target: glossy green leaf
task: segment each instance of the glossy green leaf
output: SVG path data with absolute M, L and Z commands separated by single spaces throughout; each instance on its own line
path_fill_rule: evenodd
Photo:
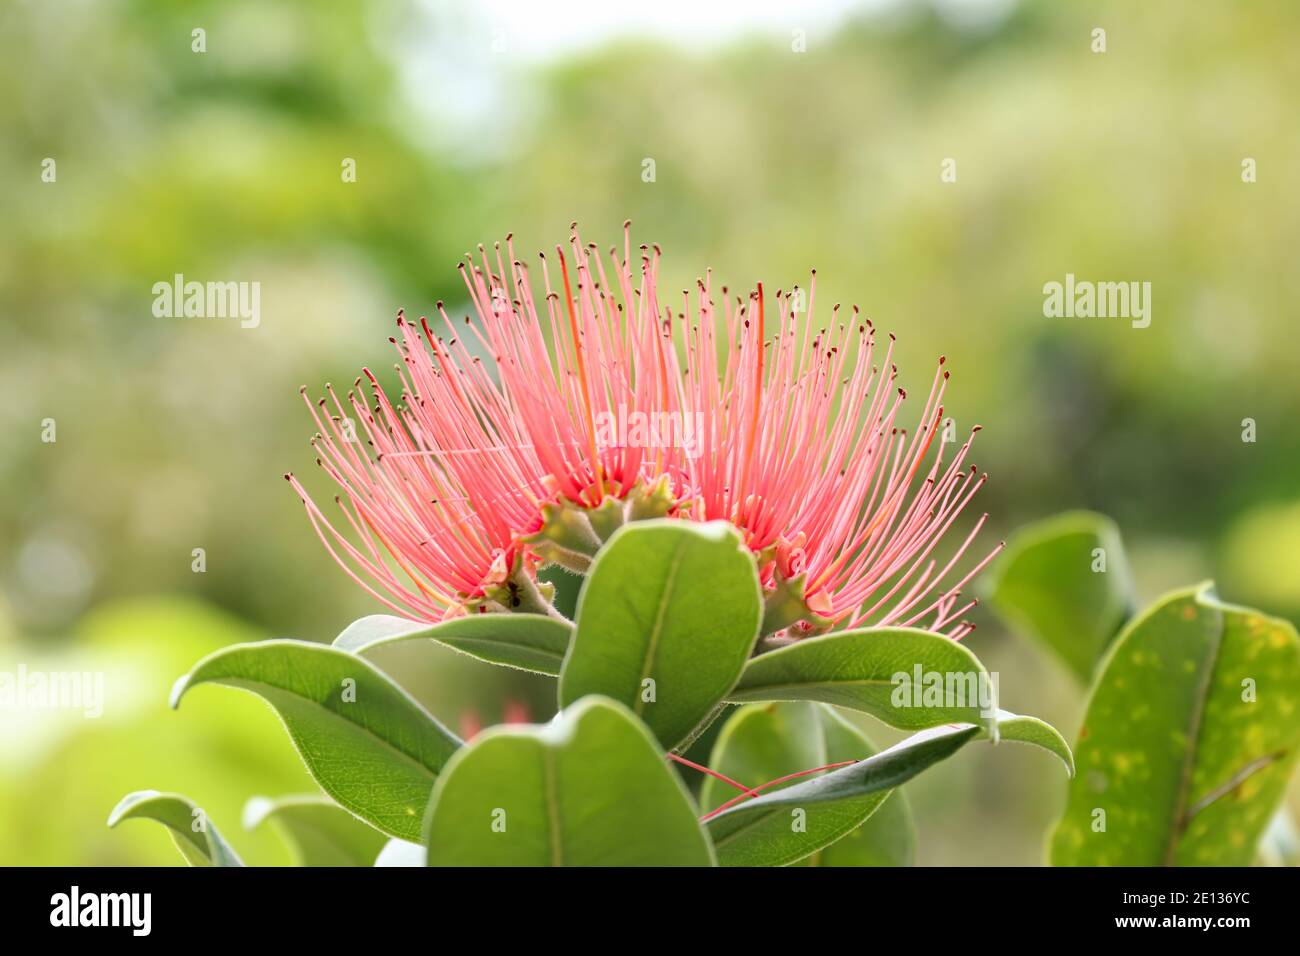
M 977 657 L 961 644 L 939 634 L 910 628 L 874 628 L 841 632 L 805 639 L 751 659 L 728 699 L 732 701 L 813 700 L 867 713 L 897 728 L 918 729 L 949 723 L 981 724 L 992 731 L 997 688 Z
M 1051 839 L 1051 860 L 1058 865 L 1248 865 L 1278 804 L 1300 747 L 1300 641 L 1291 623 L 1220 602 L 1206 585 L 1168 595 L 1127 627 L 1105 659 L 1090 698 L 1076 749 L 1079 773 L 1070 790 L 1067 808 Z
M 1013 740 L 1043 746 L 1071 767 L 1069 751 L 1062 738 L 1039 720 L 998 711 L 996 731 L 970 724 L 935 727 L 919 732 L 896 745 L 869 758 L 800 783 L 737 803 L 706 821 L 720 864 L 735 866 L 775 866 L 792 864 L 833 843 L 860 825 L 887 793 L 978 737 L 997 734 L 1000 740 Z
M 302 795 L 272 799 L 264 797 L 252 797 L 244 807 L 243 822 L 245 829 L 252 830 L 268 821 L 278 830 L 288 846 L 297 866 L 371 866 L 388 840 L 383 834 L 364 823 L 326 797 L 319 795 Z
M 997 713 L 997 732 L 999 742 L 1011 742 L 1029 744 L 1051 752 L 1058 757 L 1071 777 L 1076 773 L 1075 759 L 1071 749 L 1063 736 L 1051 725 L 1035 717 L 1014 714 L 1000 709 Z
M 896 788 L 882 796 L 881 803 L 864 823 L 805 860 L 808 865 L 829 867 L 908 866 L 914 862 L 917 835 L 906 793 Z M 826 763 L 831 764 L 849 760 L 863 760 L 875 755 L 879 750 L 863 732 L 827 705 L 819 705 L 826 742 Z
M 747 705 L 735 709 L 722 726 L 709 756 L 708 765 L 710 769 L 749 787 L 755 787 L 788 774 L 828 764 L 822 721 L 816 705 L 806 702 L 773 702 Z M 711 811 L 738 794 L 739 790 L 714 777 L 706 776 L 701 787 L 699 802 L 703 810 Z
M 626 525 L 598 552 L 579 597 L 575 633 L 560 676 L 559 697 L 562 707 L 590 694 L 604 694 L 630 707 L 668 748 L 675 747 L 705 727 L 740 674 L 756 640 L 763 610 L 754 561 L 733 526 L 725 522 L 698 524 L 676 520 L 649 520 Z
M 192 866 L 243 866 L 242 861 L 199 807 L 182 795 L 151 790 L 143 790 L 126 795 L 111 812 L 106 824 L 111 828 L 126 819 L 151 819 L 166 827 L 173 842 L 184 858 Z
M 572 625 L 562 619 L 538 614 L 515 613 L 469 614 L 433 625 L 390 615 L 371 615 L 353 622 L 332 642 L 335 648 L 363 655 L 375 648 L 402 641 L 429 639 L 484 661 L 552 676 L 558 676 L 572 633 Z
M 282 719 L 297 750 L 317 782 L 337 803 L 389 835 L 419 840 L 423 811 L 438 773 L 461 743 L 403 690 L 364 659 L 329 646 L 290 640 L 276 640 L 231 646 L 206 657 L 176 683 L 172 693 L 173 708 L 195 684 L 220 683 L 252 691 L 267 701 Z
M 732 715 L 722 729 L 709 762 L 710 768 L 750 788 L 799 772 L 844 761 L 860 761 L 878 752 L 861 731 L 849 724 L 829 706 L 803 702 L 747 704 Z M 862 797 L 859 809 L 863 823 L 804 860 L 822 866 L 886 866 L 909 865 L 914 857 L 915 831 L 904 795 L 885 790 Z M 711 811 L 738 795 L 739 790 L 708 776 L 701 793 L 701 806 Z M 719 863 L 728 864 L 731 853 L 719 852 Z M 797 785 L 797 779 L 780 786 Z
M 1071 512 L 1028 526 L 1015 534 L 991 571 L 988 601 L 1014 630 L 1047 646 L 1082 682 L 1088 682 L 1097 663 L 1133 610 L 1133 586 L 1118 528 L 1112 520 L 1103 515 L 1087 512 Z
M 426 827 L 429 866 L 703 866 L 712 864 L 712 852 L 689 796 L 648 729 L 620 703 L 593 696 L 573 705 L 544 727 L 498 726 L 483 733 L 453 758 L 433 790 Z

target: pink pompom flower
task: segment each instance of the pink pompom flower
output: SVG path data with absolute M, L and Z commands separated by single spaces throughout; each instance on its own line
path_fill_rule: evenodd
M 535 298 L 529 268 L 514 255 L 511 238 L 460 265 L 477 323 L 466 317 L 462 336 L 447 339 L 399 317 L 401 400 L 393 406 L 368 371 L 374 405 L 362 401 L 360 378 L 345 405 L 332 393 L 313 408 L 321 465 L 341 487 L 345 533 L 316 507 L 299 482 L 290 476 L 327 548 L 364 588 L 399 613 L 431 621 L 463 609 L 539 608 L 534 574 L 539 561 L 555 560 L 580 570 L 610 532 L 625 521 L 652 516 L 731 521 L 754 553 L 769 605 L 764 630 L 795 636 L 829 626 L 920 626 L 959 638 L 972 626 L 960 618 L 975 602 L 961 595 L 1002 546 L 965 565 L 986 514 L 944 550 L 959 517 L 987 478 L 967 463 L 976 427 L 961 444 L 942 432 L 947 371 L 941 358 L 920 415 L 909 420 L 889 337 L 882 356 L 871 321 L 836 305 L 824 325 L 813 319 L 816 274 L 807 291 L 776 292 L 773 311 L 760 284 L 745 296 L 715 295 L 710 272 L 673 308 L 658 298 L 659 247 L 633 247 L 627 223 L 622 247 L 609 250 L 609 265 L 573 231 L 568 251 L 556 246 L 556 270 L 541 256 L 542 299 Z M 456 328 L 440 302 L 437 310 L 448 329 Z M 358 422 L 363 433 L 348 436 L 347 422 Z

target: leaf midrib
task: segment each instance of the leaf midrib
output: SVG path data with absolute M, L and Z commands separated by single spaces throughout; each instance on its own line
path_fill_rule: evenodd
M 675 580 L 684 556 L 684 540 L 677 543 L 660 593 L 654 621 L 650 634 L 638 684 L 638 690 L 635 694 L 633 711 L 639 716 L 643 713 L 646 702 L 644 693 L 640 691 L 653 669 L 653 663 L 663 631 L 663 625 Z
M 435 639 L 435 641 L 455 650 L 462 651 L 467 648 L 484 649 L 504 649 L 514 651 L 526 651 L 544 658 L 548 661 L 554 661 L 558 667 L 563 661 L 564 653 L 559 653 L 548 647 L 537 645 L 510 642 L 498 639 L 466 637 L 468 638 Z
M 362 731 L 365 735 L 396 755 L 428 774 L 432 779 L 436 779 L 441 769 L 435 770 L 418 757 L 403 750 L 380 735 L 369 726 L 352 721 L 335 711 L 325 706 L 315 699 L 272 684 L 246 680 L 228 681 L 230 685 L 252 690 L 253 686 L 261 687 L 284 694 L 297 701 L 316 705 L 321 713 L 349 728 Z M 278 708 L 273 707 L 280 719 L 288 725 L 288 721 Z M 271 702 L 264 693 L 257 692 L 269 705 Z
M 1201 605 L 1197 597 L 1192 597 L 1193 603 L 1208 611 L 1213 611 L 1218 617 L 1218 623 L 1209 656 L 1189 720 L 1188 733 L 1188 744 L 1180 772 L 1168 837 L 1162 860 L 1163 866 L 1172 866 L 1186 826 L 1184 819 L 1191 783 L 1199 752 L 1200 740 L 1204 714 L 1227 626 L 1226 617 L 1222 610 Z

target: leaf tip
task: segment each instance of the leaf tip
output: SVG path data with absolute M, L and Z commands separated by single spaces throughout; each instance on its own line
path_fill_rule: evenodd
M 188 687 L 190 676 L 188 673 L 178 678 L 173 685 L 169 694 L 168 701 L 170 709 L 175 710 L 178 708 L 181 699 Z
M 126 817 L 129 811 L 142 800 L 159 795 L 159 791 L 146 789 L 129 793 L 120 799 L 109 815 L 106 823 L 109 828 L 113 828 Z

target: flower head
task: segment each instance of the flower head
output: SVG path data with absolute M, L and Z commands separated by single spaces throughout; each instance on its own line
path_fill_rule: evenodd
M 536 520 L 538 498 L 546 495 L 545 472 L 512 401 L 461 341 L 436 338 L 423 318 L 417 327 L 398 313 L 399 336 L 391 339 L 402 361 L 396 366 L 402 395 L 395 406 L 368 368 L 348 392 L 346 405 L 328 385 L 328 398 L 314 403 L 302 392 L 319 431 L 312 441 L 321 466 L 344 492 L 337 498 L 346 534 L 320 510 L 294 475 L 285 475 L 305 504 L 312 523 L 332 557 L 370 594 L 396 612 L 421 620 L 437 620 L 471 602 L 489 599 L 510 582 L 513 572 L 532 561 L 517 532 Z M 375 404 L 368 406 L 362 395 L 368 386 Z
M 394 406 L 368 371 L 374 406 L 362 401 L 360 378 L 345 406 L 334 394 L 311 408 L 320 432 L 315 441 L 323 468 L 344 488 L 346 522 L 359 546 L 335 528 L 290 475 L 330 552 L 376 597 L 405 614 L 428 620 L 528 588 L 538 560 L 555 560 L 580 570 L 608 534 L 622 522 L 652 515 L 733 522 L 754 554 L 769 603 L 765 632 L 789 629 L 793 635 L 830 624 L 923 626 L 961 637 L 971 626 L 957 619 L 975 602 L 960 602 L 962 590 L 998 549 L 965 570 L 957 570 L 987 517 L 982 515 L 946 557 L 937 556 L 941 543 L 986 478 L 965 464 L 977 427 L 961 445 L 941 432 L 947 372 L 942 357 L 915 427 L 908 431 L 890 336 L 882 357 L 871 322 L 835 305 L 824 328 L 812 319 L 816 286 L 766 298 L 761 284 L 745 296 L 716 295 L 708 273 L 675 311 L 658 297 L 659 247 L 632 247 L 627 223 L 622 248 L 609 250 L 609 265 L 573 231 L 567 252 L 557 245 L 553 262 L 541 256 L 542 298 L 535 298 L 529 268 L 515 256 L 511 238 L 459 266 L 478 322 L 465 318 L 463 336 L 448 339 L 398 317 L 401 400 Z M 354 415 L 364 432 L 365 448 L 344 433 Z M 449 330 L 457 327 L 439 302 L 439 317 Z
M 699 518 L 727 518 L 743 530 L 750 548 L 760 556 L 760 576 L 769 593 L 769 627 L 787 617 L 807 625 L 830 623 L 923 626 L 961 636 L 970 625 L 953 622 L 976 602 L 958 603 L 962 590 L 1001 547 L 966 571 L 953 573 L 988 517 L 983 514 L 949 557 L 937 559 L 936 548 L 988 476 L 964 467 L 977 428 L 949 455 L 952 440 L 942 434 L 944 392 L 949 376 L 941 356 L 925 403 L 910 435 L 903 414 L 907 392 L 896 384 L 892 334 L 881 357 L 871 321 L 835 305 L 825 329 L 812 322 L 817 277 L 814 271 L 806 299 L 799 291 L 777 295 L 773 317 L 761 286 L 726 310 L 722 391 L 707 359 L 716 351 L 706 331 L 698 335 L 697 355 L 684 379 L 688 401 L 710 409 L 712 454 L 704 456 L 692 476 Z M 708 286 L 701 287 L 699 330 L 711 329 Z

